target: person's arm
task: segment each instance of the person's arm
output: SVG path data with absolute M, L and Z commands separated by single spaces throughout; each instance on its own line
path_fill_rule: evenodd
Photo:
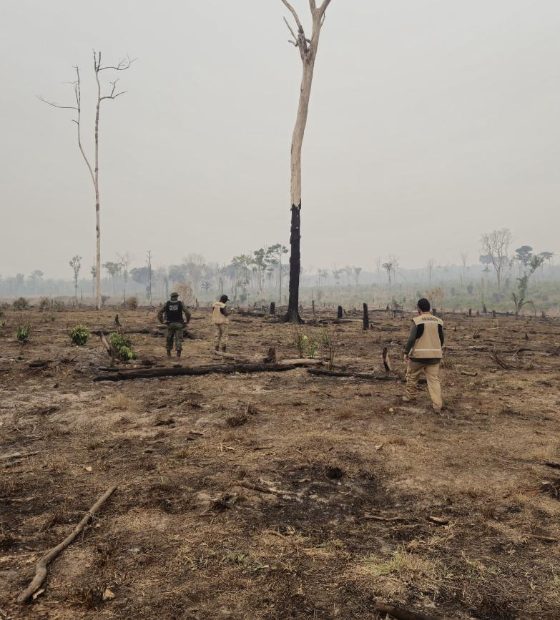
M 438 331 L 440 342 L 443 347 L 444 344 L 444 334 L 443 327 L 440 323 L 438 326 Z
M 158 321 L 163 324 L 165 322 L 164 318 L 166 310 L 166 304 L 164 304 L 160 309 L 157 314 Z
M 225 307 L 220 308 L 220 310 L 221 314 L 227 317 L 228 315 L 229 317 L 230 312 L 226 305 Z
M 416 323 L 412 321 L 409 334 L 408 339 L 405 345 L 404 354 L 404 358 L 406 362 L 410 352 L 413 347 L 416 340 L 418 336 L 418 329 Z

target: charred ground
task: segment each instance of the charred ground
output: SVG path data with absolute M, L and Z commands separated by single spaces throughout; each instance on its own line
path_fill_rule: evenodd
M 0 335 L 0 432 L 3 457 L 18 453 L 30 456 L 0 459 L 0 618 L 90 618 L 231 619 L 376 618 L 376 600 L 442 618 L 504 620 L 527 618 L 550 620 L 560 617 L 559 539 L 560 440 L 559 403 L 560 323 L 554 320 L 445 316 L 448 344 L 443 380 L 448 409 L 439 417 L 430 412 L 425 391 L 417 407 L 399 405 L 402 383 L 311 376 L 304 368 L 282 373 L 167 378 L 111 383 L 91 381 L 109 359 L 95 336 L 85 347 L 72 347 L 68 329 L 81 322 L 93 330 L 111 330 L 114 313 L 24 313 L 34 330 L 23 351 L 13 336 L 21 314 L 8 313 Z M 404 375 L 400 355 L 410 316 L 372 315 L 373 329 L 363 332 L 359 321 L 326 326 L 307 324 L 302 328 L 309 339 L 321 342 L 327 328 L 336 344 L 336 368 L 382 372 L 381 352 L 389 346 L 396 375 Z M 294 327 L 258 317 L 233 316 L 230 351 L 241 356 L 264 355 L 271 346 L 283 357 L 297 357 Z M 28 607 L 16 604 L 16 595 L 28 584 L 38 558 L 67 535 L 104 490 L 115 483 L 119 488 L 84 534 L 51 565 L 44 592 Z M 154 314 L 138 310 L 120 316 L 125 331 L 149 330 L 130 336 L 140 360 L 166 365 L 162 338 L 155 336 Z M 186 340 L 182 365 L 213 364 L 211 325 L 201 310 L 191 323 L 194 340 Z M 29 367 L 33 360 L 51 360 L 45 367 Z

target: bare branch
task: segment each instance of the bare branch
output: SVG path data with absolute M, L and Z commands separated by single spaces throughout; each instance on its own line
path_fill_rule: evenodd
M 105 96 L 101 97 L 100 101 L 102 101 L 108 99 L 115 99 L 118 97 L 127 93 L 127 91 L 122 91 L 113 95 Z
M 283 3 L 288 9 L 292 14 L 295 20 L 297 25 L 300 32 L 303 32 L 303 27 L 298 15 L 294 8 L 293 8 L 287 0 L 281 0 Z
M 118 71 L 123 71 L 128 69 L 136 59 L 131 59 L 127 54 L 127 57 L 119 62 L 116 66 L 102 66 L 99 64 L 98 72 L 99 71 L 110 69 Z
M 295 46 L 298 47 L 297 38 L 294 32 L 287 19 L 284 16 L 284 20 L 293 38 L 293 41 L 288 41 L 291 43 Z
M 107 99 L 115 99 L 119 96 L 126 93 L 128 91 L 123 91 L 116 93 L 116 90 L 117 84 L 119 80 L 117 78 L 116 80 L 109 83 L 112 85 L 112 89 L 109 95 L 101 96 L 100 101 Z
M 314 12 L 316 9 L 316 0 L 309 0 L 310 6 L 311 11 Z
M 61 109 L 70 109 L 78 111 L 79 109 L 78 107 L 74 106 L 68 106 L 60 105 L 55 102 L 52 102 L 45 99 L 41 96 L 37 95 L 37 98 L 41 101 L 52 107 L 58 108 Z
M 328 7 L 331 1 L 332 0 L 324 0 L 322 5 L 320 6 L 319 11 L 320 15 L 323 16 L 325 15 L 326 10 Z

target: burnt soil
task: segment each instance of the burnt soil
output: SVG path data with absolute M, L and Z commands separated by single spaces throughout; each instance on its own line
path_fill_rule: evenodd
M 0 333 L 0 619 L 217 619 L 277 620 L 298 619 L 375 619 L 377 601 L 439 618 L 499 620 L 560 618 L 560 393 L 560 322 L 548 319 L 446 316 L 447 353 L 442 376 L 446 408 L 440 416 L 432 413 L 424 385 L 417 404 L 401 404 L 404 370 L 401 355 L 411 315 L 372 314 L 373 329 L 363 332 L 359 320 L 327 325 L 306 324 L 301 328 L 311 341 L 322 342 L 327 329 L 336 346 L 335 368 L 383 374 L 382 349 L 389 347 L 394 382 L 313 376 L 304 368 L 278 373 L 214 375 L 94 383 L 92 378 L 111 362 L 96 335 L 83 347 L 73 347 L 67 333 L 75 324 L 111 331 L 114 313 L 79 311 L 61 313 L 7 312 Z M 295 327 L 260 317 L 233 315 L 229 351 L 240 357 L 262 358 L 273 345 L 281 358 L 296 358 Z M 111 485 L 119 487 L 84 533 L 53 562 L 39 596 L 26 606 L 15 600 L 30 581 L 38 558 L 65 538 L 99 496 Z M 140 359 L 126 367 L 177 364 L 166 359 L 153 312 L 140 310 L 119 315 Z M 180 365 L 228 364 L 213 354 L 213 332 L 206 312 L 196 311 Z M 14 338 L 18 322 L 32 323 L 31 341 L 22 348 Z M 36 360 L 50 361 L 42 367 L 29 367 Z

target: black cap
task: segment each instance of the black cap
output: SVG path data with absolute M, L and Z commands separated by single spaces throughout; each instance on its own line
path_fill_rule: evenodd
M 222 295 L 220 298 L 220 302 L 222 303 L 226 303 L 230 300 L 229 299 L 227 295 Z

